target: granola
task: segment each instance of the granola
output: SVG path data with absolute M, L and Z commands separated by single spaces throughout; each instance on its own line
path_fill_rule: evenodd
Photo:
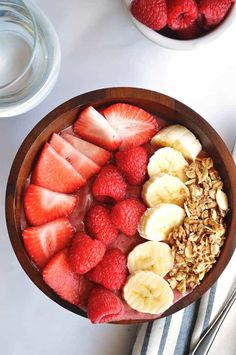
M 224 222 L 224 218 L 228 210 L 228 203 L 226 194 L 222 191 L 223 187 L 223 183 L 218 172 L 214 167 L 212 159 L 209 157 L 201 159 L 197 159 L 187 167 L 186 172 L 188 179 L 186 185 L 189 189 L 190 194 L 184 205 L 186 216 L 182 225 L 171 232 L 168 237 L 168 241 L 172 247 L 172 252 L 175 258 L 175 267 L 170 271 L 168 281 L 172 289 L 177 289 L 180 293 L 185 293 L 187 289 L 192 289 L 199 285 L 204 276 L 212 267 L 220 253 L 220 250 L 224 242 L 224 238 L 226 227 Z

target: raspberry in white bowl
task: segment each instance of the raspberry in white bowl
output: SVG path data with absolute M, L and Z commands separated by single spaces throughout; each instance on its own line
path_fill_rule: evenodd
M 230 27 L 234 20 L 235 15 L 235 11 L 234 1 L 228 0 L 139 0 L 125 0 L 133 21 L 136 26 L 144 35 L 158 44 L 168 48 L 177 49 L 191 49 L 210 42 L 215 39 L 228 28 Z

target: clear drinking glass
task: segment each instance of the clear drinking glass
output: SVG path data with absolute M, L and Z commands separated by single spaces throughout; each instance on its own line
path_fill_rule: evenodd
M 52 25 L 48 19 L 35 4 L 27 0 L 0 0 L 0 117 L 7 117 L 17 115 L 27 111 L 34 107 L 46 97 L 54 85 L 59 72 L 60 62 L 60 48 L 57 35 Z

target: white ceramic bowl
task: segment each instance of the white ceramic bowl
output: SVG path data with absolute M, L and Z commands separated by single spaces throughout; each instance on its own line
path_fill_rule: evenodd
M 191 40 L 181 40 L 169 38 L 151 29 L 140 22 L 133 17 L 130 10 L 130 5 L 133 0 L 124 0 L 127 7 L 132 20 L 135 25 L 139 30 L 143 34 L 149 39 L 163 47 L 171 49 L 180 50 L 189 50 L 199 48 L 200 46 L 208 44 L 219 37 L 221 35 L 231 26 L 236 19 L 236 6 L 234 3 L 229 13 L 222 23 L 212 31 L 201 37 Z

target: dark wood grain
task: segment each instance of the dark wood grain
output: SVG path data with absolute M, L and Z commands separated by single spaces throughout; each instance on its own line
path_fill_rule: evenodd
M 82 316 L 86 316 L 85 312 L 60 298 L 44 283 L 40 273 L 30 259 L 24 248 L 21 236 L 20 219 L 25 182 L 33 167 L 42 146 L 49 138 L 53 132 L 58 132 L 72 124 L 81 110 L 88 104 L 98 108 L 104 107 L 115 102 L 125 102 L 139 106 L 171 122 L 185 125 L 199 138 L 205 150 L 213 157 L 215 164 L 223 179 L 226 193 L 228 194 L 230 210 L 226 218 L 227 228 L 226 239 L 218 261 L 199 286 L 187 296 L 178 301 L 164 313 L 163 317 L 174 313 L 194 302 L 213 285 L 228 263 L 236 246 L 236 240 L 235 236 L 236 226 L 236 168 L 230 153 L 221 138 L 215 131 L 201 116 L 185 105 L 174 99 L 156 92 L 137 88 L 108 88 L 87 93 L 76 97 L 64 103 L 51 112 L 38 123 L 26 138 L 19 149 L 12 165 L 7 185 L 6 200 L 6 216 L 8 231 L 12 246 L 21 265 L 33 282 L 50 298 L 65 308 Z M 143 322 L 139 321 L 130 321 L 130 323 Z

